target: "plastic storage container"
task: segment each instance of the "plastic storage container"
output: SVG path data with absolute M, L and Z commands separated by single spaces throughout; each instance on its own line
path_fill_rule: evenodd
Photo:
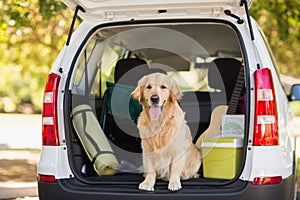
M 241 138 L 204 138 L 201 147 L 202 151 L 203 163 L 203 174 L 205 178 L 224 179 L 233 179 L 239 171 L 241 166 L 242 155 L 243 139 Z

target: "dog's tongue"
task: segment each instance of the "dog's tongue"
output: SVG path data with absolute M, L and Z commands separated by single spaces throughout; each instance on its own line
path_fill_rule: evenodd
M 159 116 L 161 112 L 161 108 L 158 106 L 151 106 L 149 110 L 150 117 L 153 119 L 157 119 Z

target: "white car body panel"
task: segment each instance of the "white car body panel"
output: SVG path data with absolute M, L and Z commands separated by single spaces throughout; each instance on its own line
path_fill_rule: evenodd
M 260 67 L 266 67 L 271 69 L 273 77 L 277 103 L 279 138 L 279 146 L 252 146 L 254 128 L 253 130 L 255 107 L 255 98 L 254 90 L 251 90 L 250 115 L 251 113 L 250 120 L 247 154 L 245 166 L 240 178 L 243 180 L 253 181 L 254 177 L 264 177 L 281 176 L 285 178 L 289 176 L 293 173 L 293 155 L 292 153 L 294 149 L 291 144 L 291 140 L 289 136 L 287 128 L 291 121 L 284 113 L 288 113 L 288 104 L 286 96 L 278 78 L 274 65 L 264 45 L 265 45 L 260 33 L 257 31 L 259 26 L 252 20 L 252 25 L 254 28 L 255 41 L 251 44 L 245 45 L 249 47 L 255 45 L 256 49 L 258 50 L 259 60 L 262 66 Z M 255 72 L 257 63 L 257 58 L 253 57 L 249 57 L 250 76 L 250 84 L 251 88 L 255 88 L 253 74 Z M 246 52 L 252 52 L 249 48 Z M 255 61 L 251 64 L 250 62 Z
M 82 19 L 94 21 L 95 19 L 112 20 L 128 19 L 133 18 L 137 19 L 144 18 L 154 18 L 175 17 L 208 16 L 218 16 L 225 11 L 223 10 L 229 9 L 234 12 L 240 14 L 245 13 L 244 8 L 240 7 L 240 0 L 219 0 L 221 1 L 213 0 L 188 0 L 184 1 L 180 0 L 165 0 L 167 1 L 154 0 L 150 1 L 146 0 L 113 0 L 101 0 L 97 1 L 93 0 L 62 0 L 69 8 L 75 9 L 78 4 L 86 11 L 84 12 L 79 12 L 79 15 Z M 250 7 L 252 3 L 252 0 L 247 0 L 248 6 Z
M 56 179 L 61 179 L 73 177 L 73 174 L 70 168 L 70 165 L 68 160 L 67 149 L 65 145 L 60 145 L 62 146 L 43 146 L 42 148 L 42 152 L 39 163 L 38 168 L 38 173 L 44 175 L 54 175 Z
M 249 164 L 250 162 L 246 162 L 246 167 L 240 178 L 243 180 L 253 181 L 254 178 L 259 177 L 267 177 L 282 176 L 282 178 L 286 178 L 290 176 L 292 172 L 293 166 L 292 164 L 293 162 L 291 153 L 289 153 L 283 148 L 279 146 L 272 146 L 268 147 L 261 146 L 255 147 L 250 148 L 251 153 L 248 153 L 247 160 L 252 160 L 251 165 Z M 248 168 L 247 166 L 252 166 Z

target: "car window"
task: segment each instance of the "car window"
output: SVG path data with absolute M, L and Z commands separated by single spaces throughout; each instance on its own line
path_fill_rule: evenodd
M 210 89 L 209 88 L 207 80 L 207 75 L 208 69 L 197 69 L 193 67 L 188 71 L 173 71 L 166 73 L 170 76 L 176 81 L 182 92 L 195 91 L 201 92 L 202 91 L 207 91 Z
M 101 96 L 103 96 L 104 92 L 107 87 L 106 83 L 109 82 L 114 82 L 114 68 L 116 64 L 117 61 L 125 55 L 126 51 L 126 49 L 118 45 L 112 44 L 110 44 L 105 47 L 105 50 L 101 59 L 101 69 L 100 67 L 101 73 L 100 72 L 99 75 L 98 79 L 101 79 Z M 95 83 L 99 82 L 99 80 L 96 80 Z
M 83 53 L 79 60 L 79 63 L 77 68 L 76 68 L 74 80 L 74 85 L 78 86 L 82 80 L 85 69 L 86 64 L 90 58 L 92 52 L 96 44 L 96 40 L 95 39 L 91 39 Z
M 92 85 L 91 94 L 95 96 L 96 97 L 102 97 L 107 87 L 106 84 L 108 82 L 113 82 L 114 76 L 113 77 L 114 71 L 114 67 L 118 59 L 123 55 L 125 50 L 121 47 L 111 44 L 105 47 L 103 54 L 98 64 L 99 65 L 97 71 L 95 78 Z

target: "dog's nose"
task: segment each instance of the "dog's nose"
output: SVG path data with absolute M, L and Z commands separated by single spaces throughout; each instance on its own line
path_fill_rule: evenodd
M 151 102 L 154 104 L 158 104 L 159 102 L 159 96 L 157 95 L 152 95 L 150 98 Z

